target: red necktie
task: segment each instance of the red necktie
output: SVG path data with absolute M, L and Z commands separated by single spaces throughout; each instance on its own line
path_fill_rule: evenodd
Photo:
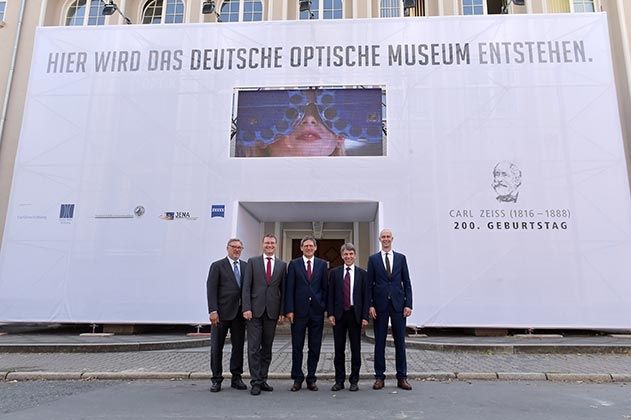
M 267 258 L 266 273 L 265 277 L 266 283 L 269 286 L 271 282 L 272 273 L 271 260 L 273 258 L 269 257 L 265 257 Z
M 351 306 L 350 299 L 351 288 L 350 285 L 351 281 L 350 272 L 351 268 L 347 266 L 346 271 L 346 273 L 344 278 L 343 293 L 343 300 L 344 298 L 343 306 L 343 310 L 345 311 L 349 310 Z
M 310 283 L 311 280 L 312 274 L 311 260 L 308 260 L 307 263 L 307 279 Z

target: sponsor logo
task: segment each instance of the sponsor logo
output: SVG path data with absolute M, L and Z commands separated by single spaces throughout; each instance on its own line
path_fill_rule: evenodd
M 60 221 L 69 223 L 72 220 L 74 216 L 75 204 L 61 204 L 60 208 L 59 219 Z
M 176 220 L 196 220 L 197 218 L 198 217 L 192 216 L 191 216 L 190 212 L 186 211 L 168 211 L 160 215 L 160 219 L 169 221 Z
M 20 220 L 47 220 L 48 216 L 42 212 L 40 208 L 34 208 L 33 203 L 20 203 L 17 207 L 17 214 L 18 212 L 17 219 Z
M 133 213 L 125 213 L 115 214 L 117 213 L 98 214 L 94 216 L 97 219 L 131 219 L 135 217 L 133 216 L 139 217 L 144 214 L 145 210 L 143 206 L 138 206 L 134 208 Z
M 211 205 L 211 218 L 218 217 L 224 218 L 225 216 L 225 205 Z

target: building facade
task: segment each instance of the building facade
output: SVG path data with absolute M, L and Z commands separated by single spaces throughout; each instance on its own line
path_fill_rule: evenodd
M 3 231 L 11 187 L 14 165 L 20 132 L 36 29 L 41 26 L 77 26 L 110 25 L 137 24 L 167 24 L 200 23 L 219 25 L 223 22 L 245 22 L 314 19 L 377 19 L 410 16 L 441 16 L 499 14 L 592 13 L 607 12 L 619 109 L 627 162 L 631 162 L 631 34 L 631 7 L 626 0 L 526 0 L 523 6 L 500 0 L 417 0 L 408 3 L 401 0 L 312 0 L 310 11 L 300 11 L 300 2 L 296 0 L 217 0 L 213 2 L 201 0 L 116 0 L 114 14 L 103 15 L 104 2 L 100 0 L 0 0 L 0 236 Z M 264 230 L 276 232 L 282 240 L 282 257 L 289 258 L 292 253 L 292 242 L 307 233 L 316 233 L 320 238 L 341 241 L 351 240 L 359 244 L 363 262 L 374 246 L 374 233 L 366 223 L 335 223 L 318 220 L 292 221 L 281 223 L 268 223 Z

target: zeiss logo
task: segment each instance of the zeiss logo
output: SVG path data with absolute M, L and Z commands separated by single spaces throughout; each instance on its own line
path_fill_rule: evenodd
M 218 217 L 222 217 L 222 219 L 225 215 L 225 205 L 212 205 L 211 208 L 211 218 Z
M 74 215 L 74 211 L 75 205 L 73 204 L 61 204 L 59 218 L 63 220 L 69 220 L 73 219 Z

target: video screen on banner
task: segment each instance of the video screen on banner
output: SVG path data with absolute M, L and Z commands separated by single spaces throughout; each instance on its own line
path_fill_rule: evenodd
M 235 123 L 231 135 L 231 156 L 236 157 L 304 157 L 327 156 L 385 156 L 385 95 L 382 88 L 317 88 L 261 90 L 239 90 L 235 92 L 232 119 Z

